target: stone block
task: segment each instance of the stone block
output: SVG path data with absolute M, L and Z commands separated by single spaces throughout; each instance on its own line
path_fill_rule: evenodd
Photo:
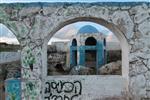
M 138 29 L 141 33 L 142 34 L 145 36 L 149 35 L 150 31 L 150 27 L 149 29 L 150 24 L 150 20 L 146 20 L 140 24 L 139 25 Z
M 114 24 L 117 25 L 120 30 L 124 33 L 125 33 L 126 36 L 129 40 L 133 35 L 133 30 L 134 24 L 131 18 L 130 17 L 128 12 L 126 11 L 117 11 L 115 12 L 114 12 L 111 18 Z

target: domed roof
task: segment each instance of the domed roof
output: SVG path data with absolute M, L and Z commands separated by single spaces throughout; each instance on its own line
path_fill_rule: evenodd
M 90 25 L 86 25 L 82 27 L 81 27 L 78 32 L 78 34 L 82 34 L 87 33 L 88 34 L 95 33 L 99 33 L 99 31 L 94 27 Z

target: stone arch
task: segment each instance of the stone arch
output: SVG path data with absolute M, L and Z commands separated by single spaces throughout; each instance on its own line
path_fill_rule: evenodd
M 94 22 L 103 26 L 107 28 L 114 33 L 114 34 L 118 39 L 120 41 L 122 53 L 122 75 L 127 81 L 127 85 L 128 87 L 129 75 L 128 77 L 129 71 L 129 56 L 128 58 L 129 51 L 128 42 L 124 33 L 120 30 L 119 29 L 115 24 L 108 22 L 108 21 L 101 18 L 93 17 L 89 17 L 90 16 L 86 17 L 78 17 L 71 19 L 63 21 L 57 24 L 55 28 L 54 26 L 54 29 L 51 31 L 49 37 L 48 35 L 46 39 L 45 40 L 45 41 L 47 44 L 49 40 L 52 36 L 54 34 L 60 29 L 65 26 L 76 22 L 85 21 Z
M 127 39 L 124 33 L 113 23 L 108 22 L 108 21 L 101 18 L 93 17 L 89 17 L 89 16 L 87 17 L 77 17 L 70 19 L 62 21 L 56 25 L 50 33 L 45 40 L 45 44 L 47 44 L 50 38 L 60 29 L 67 25 L 77 22 L 85 21 L 94 22 L 103 26 L 110 30 L 110 31 L 114 33 L 114 34 L 117 38 L 119 41 L 121 45 L 122 55 L 122 77 L 125 78 L 127 83 L 126 84 L 126 88 L 128 92 L 129 78 L 129 54 L 128 56 L 129 52 L 129 47 Z M 45 70 L 47 70 L 46 68 Z

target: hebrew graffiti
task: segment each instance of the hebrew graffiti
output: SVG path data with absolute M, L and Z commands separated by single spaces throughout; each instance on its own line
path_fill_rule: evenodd
M 82 84 L 81 82 L 77 80 L 78 81 L 69 82 L 71 81 L 56 81 L 46 82 L 45 85 L 46 86 L 45 91 L 45 95 L 44 99 L 47 100 L 76 100 L 74 99 L 82 94 Z

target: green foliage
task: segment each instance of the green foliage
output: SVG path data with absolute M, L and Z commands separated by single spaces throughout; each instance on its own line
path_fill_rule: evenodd
M 24 58 L 23 63 L 26 65 L 24 66 L 29 66 L 34 64 L 36 62 L 35 59 L 34 55 L 33 55 L 31 50 L 29 49 L 26 51 L 27 55 L 25 56 L 25 60 Z
M 16 96 L 15 93 L 12 93 L 11 96 L 11 100 L 15 100 Z

